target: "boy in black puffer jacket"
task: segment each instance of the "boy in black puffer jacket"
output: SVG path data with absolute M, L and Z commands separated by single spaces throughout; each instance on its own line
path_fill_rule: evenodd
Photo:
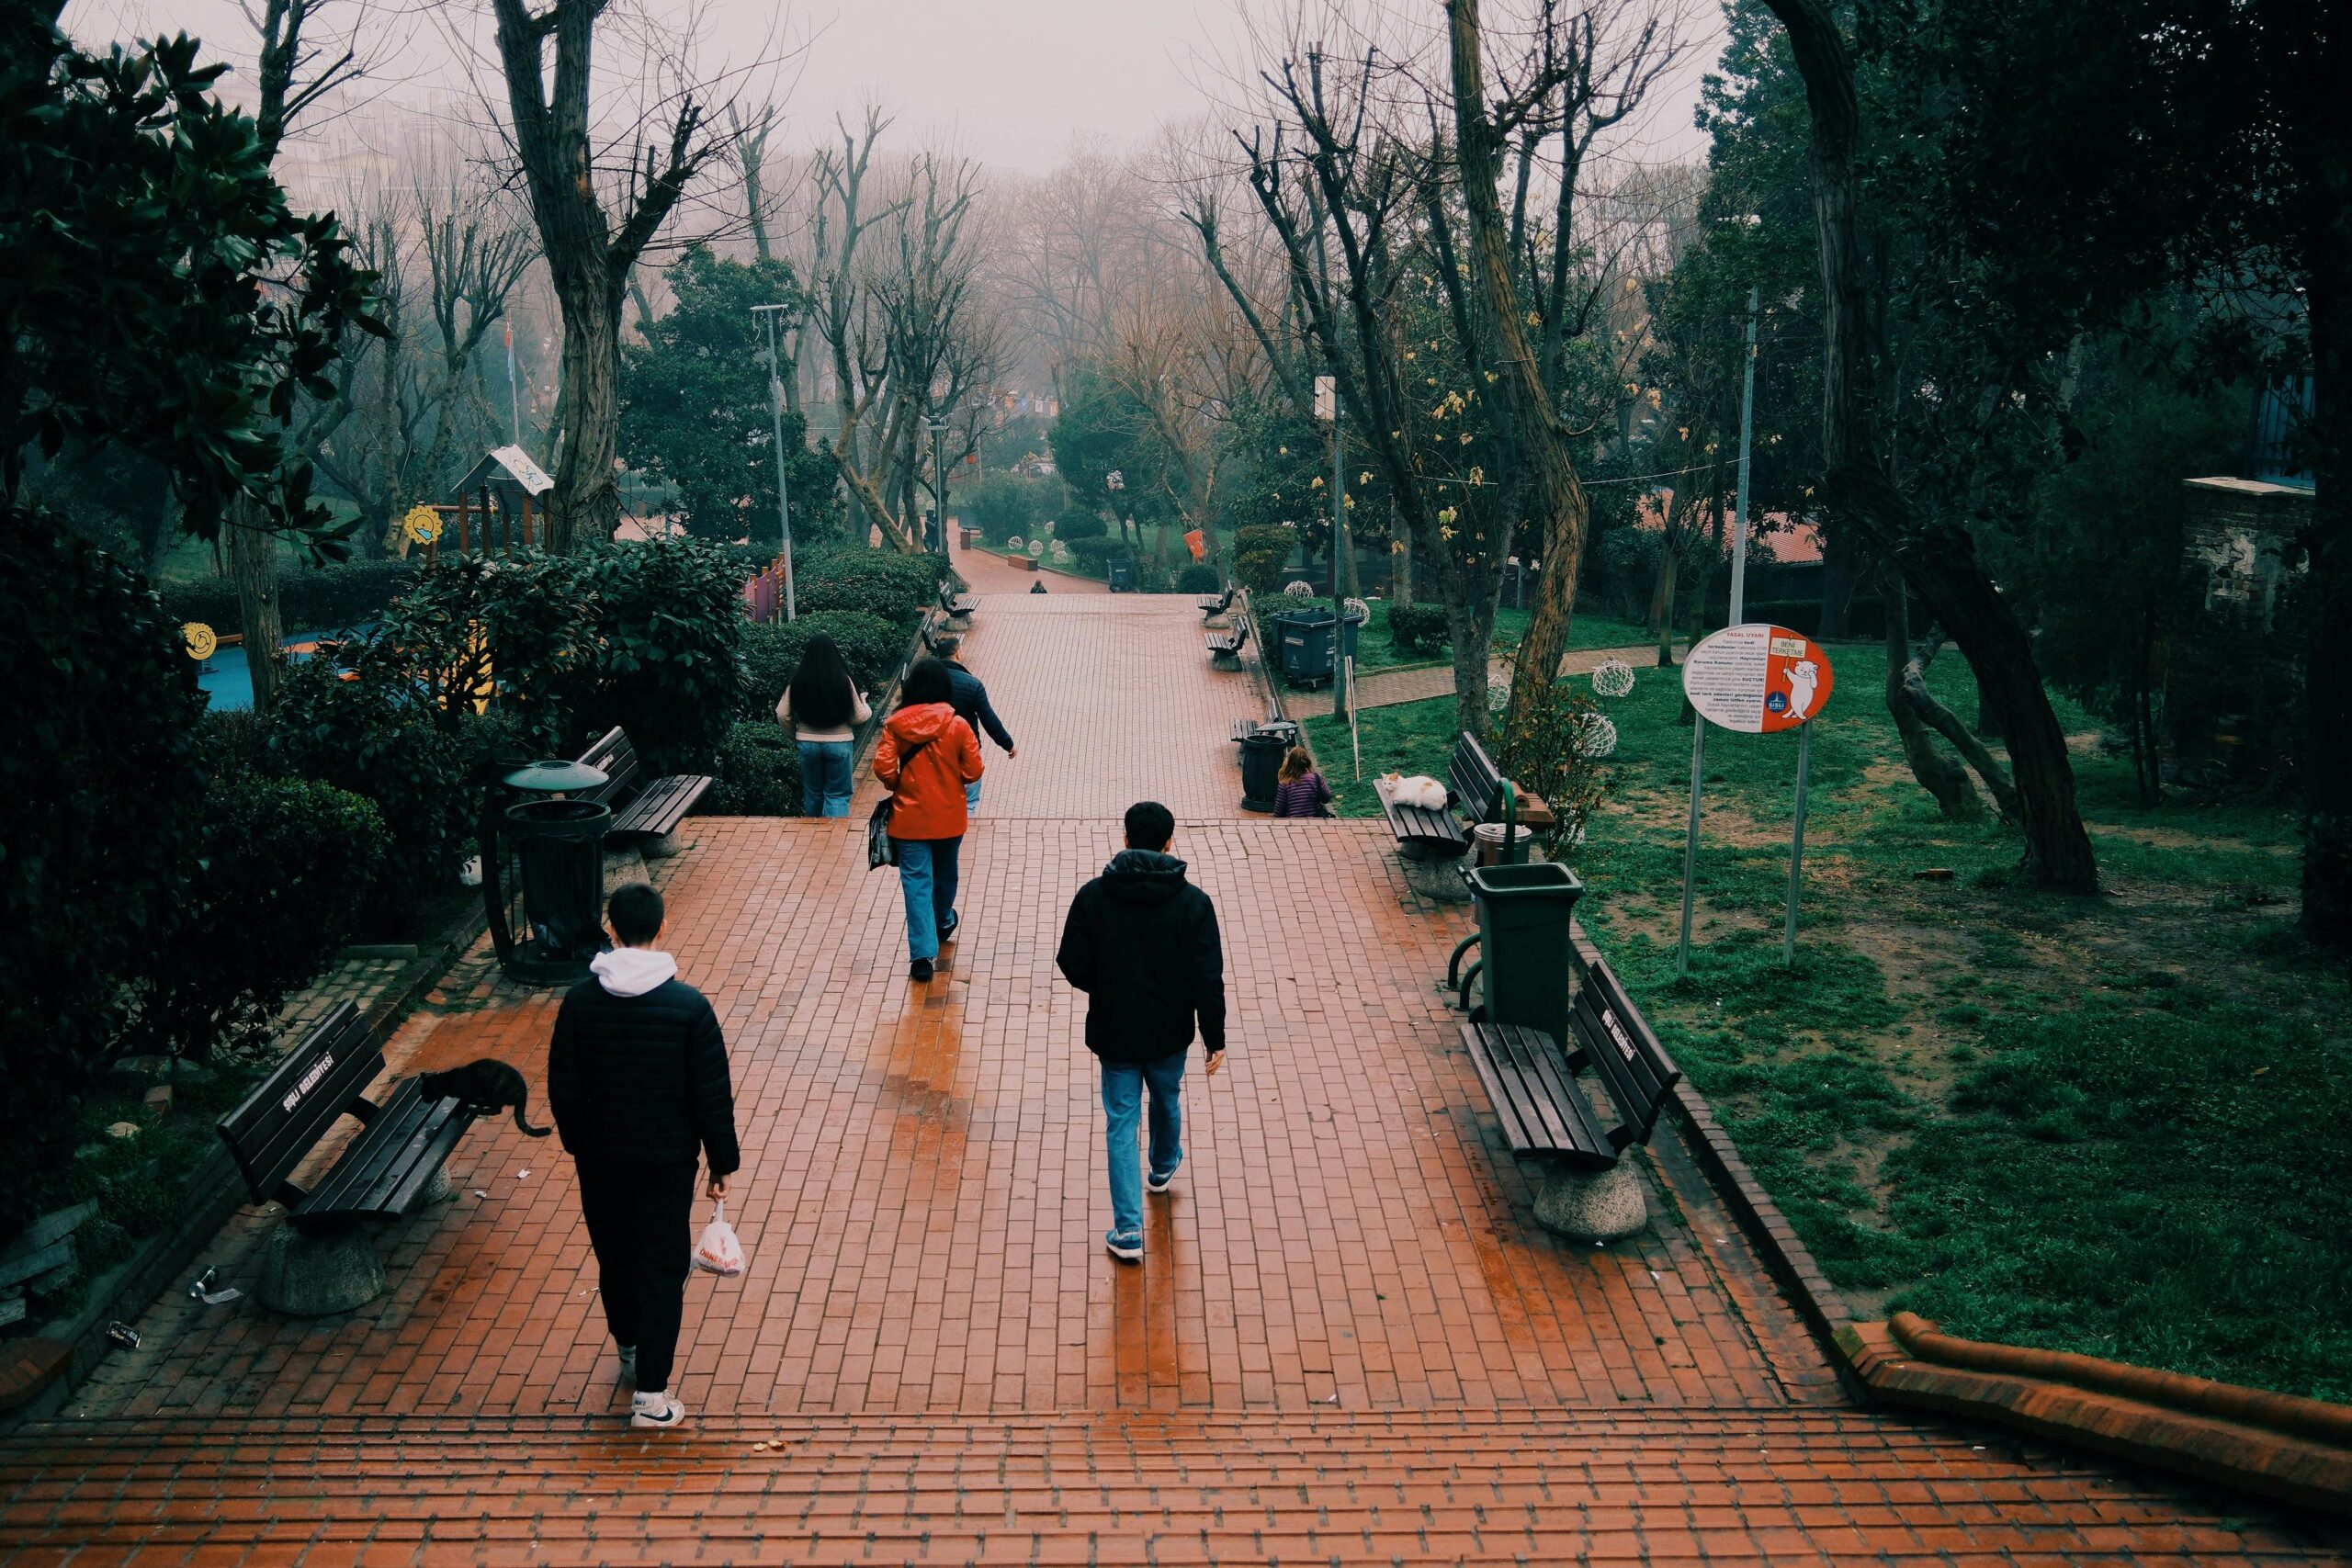
M 625 1378 L 633 1382 L 632 1426 L 662 1429 L 682 1425 L 686 1411 L 668 1393 L 691 1257 L 691 1193 L 699 1157 L 708 1158 L 707 1195 L 718 1200 L 740 1164 L 726 1048 L 713 1009 L 700 992 L 676 979 L 675 959 L 653 947 L 666 922 L 662 899 L 650 885 L 632 884 L 616 890 L 608 903 L 608 923 L 618 946 L 592 962 L 593 977 L 567 992 L 553 1028 L 548 1075 L 549 1102 L 565 1147 L 575 1159 L 582 1213 L 600 1269 L 600 1292 Z
M 1181 1083 L 1196 1026 L 1207 1049 L 1204 1070 L 1213 1077 L 1224 1063 L 1226 1010 L 1218 921 L 1209 896 L 1186 881 L 1186 863 L 1166 852 L 1173 835 L 1173 815 L 1159 802 L 1141 802 L 1125 814 L 1126 849 L 1079 891 L 1069 912 L 1056 963 L 1071 985 L 1091 994 L 1085 1042 L 1100 1061 L 1113 1218 L 1105 1247 L 1121 1262 L 1142 1260 L 1141 1192 L 1166 1193 L 1181 1160 Z M 1139 1105 L 1148 1087 L 1151 1166 L 1148 1182 L 1139 1173 L 1136 1137 Z

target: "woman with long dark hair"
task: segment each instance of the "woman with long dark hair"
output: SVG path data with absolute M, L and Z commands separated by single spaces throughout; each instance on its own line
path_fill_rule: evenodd
M 910 977 L 921 982 L 933 979 L 941 945 L 954 937 L 959 924 L 955 907 L 959 881 L 960 842 L 969 824 L 966 788 L 982 776 L 983 766 L 976 736 L 952 705 L 953 687 L 948 666 L 934 658 L 916 660 L 902 681 L 900 705 L 886 722 L 872 760 L 875 775 L 893 792 L 888 828 L 900 876 L 906 914 Z
M 810 637 L 797 669 L 775 708 L 778 722 L 793 725 L 800 754 L 804 815 L 841 818 L 848 816 L 853 784 L 854 726 L 870 719 L 871 708 L 852 680 L 837 645 L 829 634 L 820 631 Z

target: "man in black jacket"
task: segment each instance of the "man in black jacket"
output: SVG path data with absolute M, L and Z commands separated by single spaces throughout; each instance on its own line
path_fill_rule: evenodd
M 582 1213 L 600 1269 L 600 1291 L 609 1328 L 618 1348 L 622 1377 L 633 1382 L 632 1427 L 661 1428 L 681 1426 L 686 1412 L 669 1392 L 691 1252 L 692 1190 L 699 1156 L 708 1158 L 707 1196 L 719 1200 L 740 1162 L 726 1048 L 714 1010 L 700 992 L 678 980 L 675 959 L 654 947 L 665 924 L 663 899 L 650 885 L 632 884 L 615 890 L 606 911 L 616 947 L 591 962 L 593 977 L 567 992 L 554 1025 L 548 1062 L 548 1098 L 564 1146 L 575 1159 Z
M 961 637 L 951 636 L 937 639 L 932 645 L 935 656 L 948 666 L 951 683 L 951 705 L 973 730 L 976 737 L 984 733 L 1012 758 L 1017 757 L 1017 749 L 1011 735 L 991 705 L 984 682 L 960 662 Z M 977 810 L 980 799 L 981 781 L 974 780 L 966 785 L 967 812 Z
M 1140 1262 L 1142 1191 L 1167 1192 L 1181 1161 L 1181 1085 L 1196 1024 L 1206 1048 L 1205 1071 L 1213 1077 L 1224 1063 L 1226 1010 L 1218 921 L 1209 897 L 1186 880 L 1186 863 L 1167 853 L 1175 825 L 1170 810 L 1155 801 L 1131 806 L 1125 818 L 1126 849 L 1078 892 L 1069 909 L 1056 959 L 1070 985 L 1090 994 L 1085 1043 L 1100 1060 L 1113 1215 L 1105 1247 L 1121 1262 Z M 1150 1176 L 1142 1179 L 1137 1153 L 1138 1110 L 1147 1087 L 1149 1093 Z

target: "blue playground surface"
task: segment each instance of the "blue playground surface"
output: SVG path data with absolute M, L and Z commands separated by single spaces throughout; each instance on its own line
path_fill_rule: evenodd
M 200 667 L 198 683 L 215 711 L 245 712 L 253 708 L 252 681 L 245 651 L 242 646 L 221 646 Z M 300 662 L 313 655 L 321 639 L 345 634 L 304 632 L 288 636 L 281 641 L 290 661 Z

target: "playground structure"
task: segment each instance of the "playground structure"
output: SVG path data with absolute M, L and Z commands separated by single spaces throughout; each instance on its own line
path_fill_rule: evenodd
M 454 548 L 458 554 L 510 554 L 547 545 L 549 508 L 545 499 L 554 488 L 551 477 L 517 446 L 508 446 L 487 452 L 458 483 L 456 502 L 429 507 L 442 519 L 443 528 L 424 545 L 428 560 L 436 559 L 442 544 L 455 532 Z M 475 538 L 475 523 L 479 522 L 479 549 Z

